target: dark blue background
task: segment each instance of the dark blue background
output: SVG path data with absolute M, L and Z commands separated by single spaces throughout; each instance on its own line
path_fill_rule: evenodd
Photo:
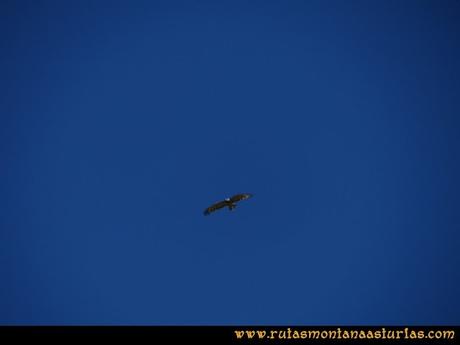
M 9 324 L 400 324 L 459 324 L 460 162 L 460 1 L 428 1 L 184 1 L 81 1 L 2 1 L 0 7 L 1 56 L 0 133 L 0 324 Z M 210 203 L 239 192 L 255 193 L 233 212 L 223 210 L 204 218 L 202 212 Z

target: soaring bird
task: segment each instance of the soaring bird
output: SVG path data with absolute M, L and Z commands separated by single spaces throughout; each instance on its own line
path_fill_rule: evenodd
M 230 209 L 228 210 L 232 210 L 237 207 L 236 203 L 242 200 L 248 199 L 254 195 L 248 193 L 244 193 L 242 194 L 237 194 L 229 198 L 227 198 L 212 205 L 205 209 L 204 214 L 204 215 L 208 215 L 213 212 L 222 208 L 227 207 Z

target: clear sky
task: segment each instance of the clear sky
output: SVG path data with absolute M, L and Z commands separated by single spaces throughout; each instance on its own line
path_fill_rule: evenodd
M 293 324 L 297 325 L 342 324 L 460 324 L 460 239 L 460 1 L 386 1 L 3 1 L 0 6 L 0 324 L 117 324 L 178 325 Z M 254 197 L 239 204 L 235 211 L 222 210 L 205 218 L 202 211 L 212 203 L 239 192 L 254 193 Z

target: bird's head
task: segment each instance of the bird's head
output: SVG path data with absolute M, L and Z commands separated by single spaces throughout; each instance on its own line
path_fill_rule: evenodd
M 230 202 L 230 198 L 226 198 L 224 199 L 226 202 Z

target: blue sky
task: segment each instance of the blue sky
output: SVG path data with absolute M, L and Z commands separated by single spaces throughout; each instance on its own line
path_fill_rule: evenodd
M 460 1 L 431 1 L 82 1 L 2 1 L 0 8 L 1 89 L 0 102 L 0 324 L 120 325 L 339 324 L 459 324 L 460 170 Z M 242 202 L 234 212 L 223 210 L 204 218 L 202 212 L 209 204 L 239 192 L 254 193 L 254 198 Z

